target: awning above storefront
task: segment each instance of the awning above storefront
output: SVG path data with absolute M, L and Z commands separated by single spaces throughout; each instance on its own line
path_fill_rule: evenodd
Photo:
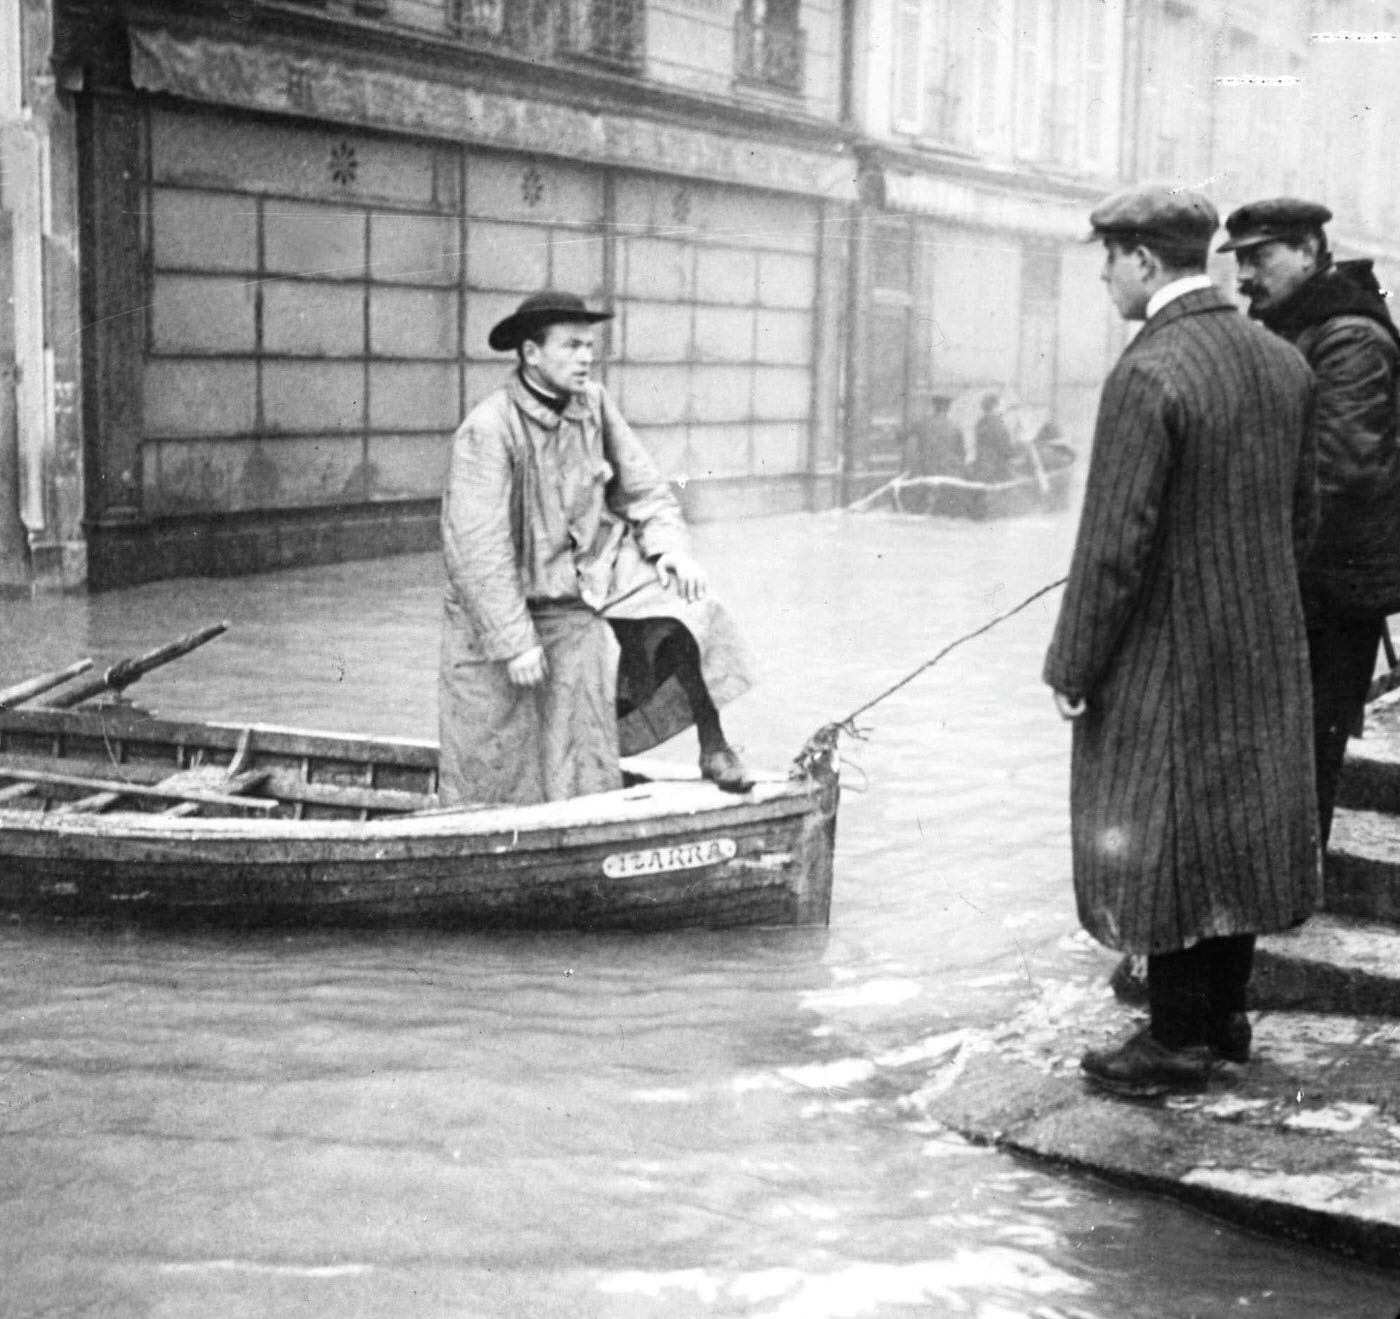
M 960 179 L 886 168 L 878 171 L 879 189 L 876 195 L 881 197 L 886 210 L 932 217 L 959 224 L 1021 232 L 1063 240 L 1082 239 L 1088 231 L 1088 214 L 1093 202 L 1061 197 L 1008 192 Z
M 275 49 L 221 37 L 182 35 L 162 28 L 133 26 L 130 31 L 132 83 L 139 89 L 204 102 L 521 151 L 531 151 L 600 164 L 845 201 L 857 200 L 856 161 L 842 151 L 827 152 L 603 110 L 594 111 L 415 77 L 302 50 Z

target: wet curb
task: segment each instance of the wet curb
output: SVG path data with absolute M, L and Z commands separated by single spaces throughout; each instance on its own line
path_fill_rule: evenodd
M 1275 1013 L 1256 1018 L 1256 1061 L 1214 1081 L 1206 1093 L 1134 1102 L 1102 1095 L 1080 1078 L 1078 1055 L 1128 1033 L 1135 1025 L 1101 985 L 1062 988 L 993 1035 L 968 1039 L 953 1062 L 910 1100 L 929 1118 L 975 1142 L 1173 1198 L 1265 1234 L 1307 1242 L 1366 1263 L 1400 1272 L 1400 1025 L 1371 1018 Z

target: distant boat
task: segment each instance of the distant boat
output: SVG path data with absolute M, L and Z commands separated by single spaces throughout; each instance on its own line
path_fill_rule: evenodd
M 815 735 L 790 775 L 760 776 L 748 794 L 724 793 L 691 768 L 624 761 L 625 785 L 620 790 L 540 805 L 444 809 L 436 803 L 438 748 L 430 742 L 157 718 L 126 703 L 68 709 L 39 707 L 0 709 L 0 913 L 23 918 L 117 917 L 154 922 L 194 921 L 259 925 L 412 923 L 467 928 L 643 929 L 827 923 L 839 782 L 835 735 Z
M 949 475 L 896 478 L 889 488 L 892 504 L 898 510 L 933 515 L 987 520 L 1064 509 L 1070 503 L 1073 463 L 1050 470 L 997 482 L 978 481 Z
M 1064 509 L 1070 502 L 1075 464 L 1072 454 L 1055 466 L 1041 465 L 1033 472 L 1002 481 L 985 481 L 950 475 L 914 476 L 901 473 L 847 507 L 849 511 L 863 511 L 886 499 L 895 511 L 932 516 L 943 516 L 987 520 Z
M 896 511 L 983 520 L 1065 509 L 1070 501 L 1077 458 L 1075 447 L 1066 440 L 1044 407 L 1021 403 L 1011 391 L 997 384 L 967 389 L 951 401 L 946 416 L 966 455 L 970 437 L 975 437 L 987 399 L 996 396 L 1012 453 L 1006 461 L 986 460 L 973 451 L 965 463 L 945 456 L 938 465 L 954 469 L 921 474 L 917 463 L 848 505 L 848 511 L 861 511 L 885 502 Z

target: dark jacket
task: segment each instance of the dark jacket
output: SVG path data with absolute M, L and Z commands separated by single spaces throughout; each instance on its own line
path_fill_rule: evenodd
M 1072 568 L 1043 674 L 1055 690 L 1087 699 L 1087 712 L 1073 724 L 1071 803 L 1074 880 L 1080 920 L 1096 940 L 1135 954 L 1176 951 L 1204 938 L 1282 930 L 1312 911 L 1321 897 L 1307 644 L 1298 584 L 1298 557 L 1308 540 L 1314 506 L 1310 376 L 1300 354 L 1250 323 L 1217 290 L 1184 294 L 1151 317 L 1111 372 L 1103 389 Z
M 1313 547 L 1303 566 L 1303 595 L 1310 621 L 1338 614 L 1387 614 L 1400 610 L 1400 439 L 1397 435 L 1397 384 L 1400 380 L 1400 340 L 1372 271 L 1372 262 L 1360 259 L 1326 266 L 1277 308 L 1259 318 L 1301 350 L 1317 380 L 1316 429 L 1320 521 Z

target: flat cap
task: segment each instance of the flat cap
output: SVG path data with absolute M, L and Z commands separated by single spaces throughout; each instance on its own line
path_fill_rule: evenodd
M 1141 184 L 1117 192 L 1104 199 L 1090 214 L 1091 240 L 1114 236 L 1155 238 L 1178 244 L 1195 244 L 1206 249 L 1219 224 L 1218 214 L 1212 203 L 1201 193 L 1162 184 Z
M 1228 216 L 1225 223 L 1230 238 L 1218 248 L 1219 253 L 1257 245 L 1293 235 L 1300 231 L 1319 228 L 1332 219 L 1332 212 L 1324 205 L 1295 198 L 1281 197 L 1257 201 L 1239 207 Z

